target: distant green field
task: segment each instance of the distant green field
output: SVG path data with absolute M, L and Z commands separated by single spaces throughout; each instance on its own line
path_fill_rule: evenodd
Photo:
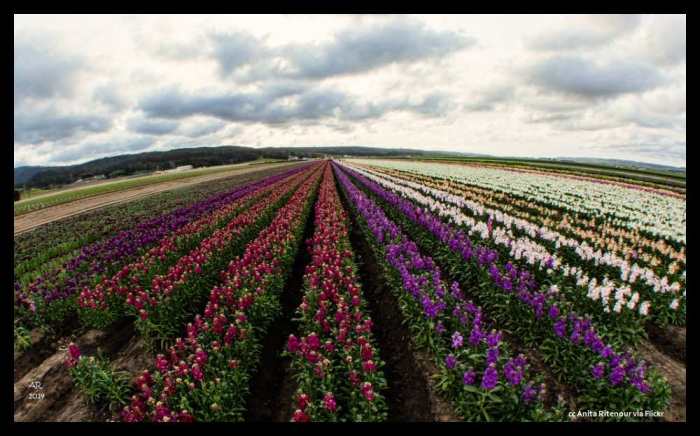
M 259 160 L 242 164 L 226 165 L 192 170 L 179 173 L 161 174 L 111 182 L 107 182 L 92 186 L 81 188 L 58 190 L 54 194 L 38 197 L 38 192 L 31 197 L 14 203 L 14 215 L 16 216 L 49 207 L 98 195 L 160 183 L 184 179 L 227 171 L 236 168 L 258 164 L 280 162 L 275 160 Z
M 56 190 L 52 189 L 30 188 L 31 189 L 22 190 L 21 193 L 21 200 L 23 200 L 42 195 L 48 194 Z
M 686 184 L 686 177 L 684 173 L 669 171 L 614 167 L 601 165 L 596 165 L 573 162 L 545 162 L 538 160 L 528 159 L 516 160 L 512 159 L 457 157 L 418 157 L 414 159 L 436 161 L 491 164 L 532 169 L 538 169 L 578 175 L 587 175 L 639 184 L 647 186 L 670 188 L 674 190 L 685 190 Z

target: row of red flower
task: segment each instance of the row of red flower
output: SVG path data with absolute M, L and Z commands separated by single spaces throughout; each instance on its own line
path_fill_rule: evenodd
M 380 421 L 386 419 L 386 404 L 383 397 L 378 391 L 387 384 L 381 369 L 382 363 L 372 339 L 372 321 L 365 310 L 365 303 L 359 283 L 348 234 L 348 217 L 340 201 L 331 167 L 326 166 L 315 209 L 315 233 L 307 242 L 312 262 L 307 266 L 304 278 L 305 288 L 302 302 L 297 311 L 300 319 L 300 338 L 290 334 L 287 347 L 299 385 L 295 397 L 296 409 L 291 420 L 298 422 L 313 421 Z
M 177 332 L 187 316 L 187 307 L 191 306 L 203 289 L 210 288 L 208 279 L 215 280 L 216 275 L 230 258 L 239 253 L 245 245 L 266 222 L 265 217 L 271 218 L 275 211 L 310 172 L 306 171 L 258 191 L 238 206 L 250 206 L 247 210 L 237 215 L 223 227 L 204 239 L 186 254 L 174 252 L 163 262 L 152 256 L 144 256 L 137 262 L 124 268 L 113 277 L 104 280 L 92 290 L 86 288 L 80 295 L 81 315 L 84 320 L 92 325 L 103 326 L 121 316 L 126 309 L 139 316 L 137 327 L 147 339 L 154 331 L 162 338 L 167 338 L 169 332 Z M 165 242 L 154 250 L 163 254 L 162 248 L 168 246 L 169 242 Z M 164 274 L 154 274 L 159 270 L 164 271 L 170 260 L 170 266 Z

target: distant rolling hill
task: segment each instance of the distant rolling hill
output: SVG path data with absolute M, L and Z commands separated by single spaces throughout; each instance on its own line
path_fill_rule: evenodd
M 584 158 L 557 158 L 556 160 L 564 162 L 575 162 L 587 164 L 610 166 L 623 168 L 644 169 L 662 171 L 668 171 L 681 173 L 685 174 L 687 168 L 681 167 L 677 167 L 665 165 L 649 163 L 628 160 L 614 159 Z
M 14 168 L 14 181 L 15 185 L 23 184 L 33 177 L 35 174 L 52 167 L 38 166 L 22 166 L 20 167 Z
M 420 150 L 396 149 L 357 146 L 337 147 L 316 146 L 302 147 L 273 147 L 257 148 L 227 145 L 211 147 L 185 148 L 166 151 L 139 153 L 102 158 L 76 165 L 48 167 L 15 167 L 15 185 L 24 185 L 31 187 L 44 187 L 69 184 L 81 178 L 97 175 L 112 177 L 127 175 L 139 172 L 173 168 L 182 165 L 192 165 L 196 167 L 229 164 L 251 161 L 261 158 L 288 159 L 289 155 L 315 157 L 321 157 L 325 155 L 376 156 L 415 156 L 424 155 L 453 157 L 466 155 L 462 153 L 452 152 L 436 152 Z M 36 168 L 30 172 L 28 168 Z
M 286 159 L 289 155 L 315 157 L 321 157 L 326 155 L 341 156 L 352 156 L 397 157 L 404 156 L 423 157 L 503 159 L 508 160 L 523 158 L 504 158 L 480 154 L 455 152 L 373 147 L 357 146 L 316 146 L 294 147 L 272 147 L 256 148 L 241 146 L 224 145 L 209 147 L 185 148 L 166 151 L 148 152 L 121 155 L 97 159 L 78 165 L 45 167 L 39 166 L 23 166 L 14 169 L 15 186 L 40 187 L 57 186 L 71 183 L 81 178 L 97 175 L 104 175 L 108 178 L 155 170 L 172 168 L 183 165 L 192 165 L 196 167 L 230 164 L 251 161 L 261 158 Z M 614 167 L 639 168 L 648 170 L 681 172 L 685 175 L 685 169 L 638 162 L 608 159 L 580 158 L 531 159 L 523 160 L 546 162 L 577 162 L 581 164 L 600 165 Z

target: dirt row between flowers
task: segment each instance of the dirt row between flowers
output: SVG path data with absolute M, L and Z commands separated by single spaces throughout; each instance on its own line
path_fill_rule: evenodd
M 650 342 L 660 351 L 672 358 L 685 365 L 686 363 L 686 354 L 687 346 L 686 339 L 687 327 L 673 326 L 660 327 L 650 322 L 645 327 Z
M 660 372 L 667 380 L 671 388 L 671 394 L 670 403 L 663 415 L 662 420 L 669 422 L 685 422 L 687 410 L 686 375 L 686 364 L 671 357 L 661 350 L 656 345 L 647 341 L 643 341 L 637 346 L 636 350 L 646 361 Z
M 133 322 L 130 318 L 117 322 L 105 330 L 91 329 L 81 334 L 64 337 L 59 341 L 57 350 L 14 383 L 14 420 L 39 422 L 52 421 L 106 421 L 112 416 L 105 410 L 100 410 L 87 405 L 84 398 L 74 385 L 68 369 L 65 365 L 66 349 L 69 342 L 75 342 L 86 355 L 94 355 L 99 351 L 111 361 L 114 369 L 134 374 L 146 367 L 149 361 L 149 355 L 146 351 L 141 340 L 135 333 Z
M 293 320 L 296 311 L 302 300 L 304 283 L 303 278 L 306 266 L 310 263 L 311 259 L 305 241 L 313 236 L 314 228 L 314 203 L 307 219 L 299 248 L 291 271 L 285 283 L 281 296 L 282 313 L 269 328 L 268 333 L 262 344 L 262 353 L 257 372 L 251 380 L 250 391 L 247 407 L 246 421 L 257 422 L 287 422 L 291 421 L 294 396 L 297 386 L 291 370 L 291 360 L 281 355 L 286 346 L 287 340 L 290 334 L 298 334 L 296 324 Z
M 374 325 L 373 333 L 378 343 L 380 357 L 385 364 L 383 369 L 387 382 L 387 389 L 384 393 L 388 408 L 388 421 L 397 422 L 431 422 L 462 421 L 448 402 L 438 395 L 433 375 L 437 374 L 438 370 L 431 356 L 427 353 L 416 348 L 407 325 L 403 323 L 403 318 L 397 299 L 386 286 L 382 279 L 378 263 L 371 248 L 359 228 L 356 216 L 352 216 L 350 228 L 350 239 L 356 258 L 362 291 L 368 303 L 368 311 Z M 345 210 L 351 210 L 348 206 L 346 196 L 340 195 Z
M 134 200 L 160 192 L 194 185 L 237 175 L 241 175 L 279 167 L 289 167 L 297 163 L 272 163 L 234 169 L 230 171 L 180 180 L 159 183 L 106 194 L 93 196 L 27 213 L 14 218 L 14 234 L 17 235 L 44 224 L 106 206 Z
M 671 396 L 670 405 L 664 413 L 663 420 L 674 422 L 680 421 L 685 423 L 687 411 L 686 373 L 687 367 L 686 357 L 687 345 L 686 338 L 687 328 L 676 326 L 659 327 L 649 322 L 645 327 L 649 339 L 641 342 L 637 349 L 643 358 L 656 368 L 667 380 L 671 388 Z

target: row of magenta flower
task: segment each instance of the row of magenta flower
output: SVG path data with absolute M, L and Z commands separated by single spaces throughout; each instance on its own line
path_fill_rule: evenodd
M 377 184 L 344 166 L 338 173 L 339 178 L 356 199 L 361 215 L 369 214 L 368 225 L 380 244 L 384 244 L 389 263 L 400 271 L 404 287 L 422 307 L 423 316 L 431 321 L 436 337 L 451 336 L 453 349 L 460 351 L 466 337 L 470 338 L 469 344 L 477 345 L 484 335 L 481 326 L 481 311 L 469 302 L 465 302 L 457 284 L 453 284 L 449 293 L 441 283 L 439 269 L 430 258 L 422 257 L 414 243 L 368 198 L 355 188 L 343 173 L 348 173 L 369 193 L 385 204 L 384 209 L 421 243 L 430 246 L 431 253 L 440 253 L 440 263 L 447 267 L 449 276 L 469 281 L 470 292 L 486 304 L 492 317 L 507 321 L 503 323 L 512 331 L 527 333 L 533 341 L 542 341 L 542 355 L 559 367 L 557 371 L 579 394 L 580 405 L 599 406 L 622 403 L 628 407 L 645 406 L 662 410 L 668 402 L 669 390 L 667 383 L 643 361 L 636 360 L 629 352 L 620 353 L 607 343 L 591 321 L 572 312 L 562 313 L 550 291 L 540 291 L 534 274 L 499 260 L 497 251 L 475 245 L 464 232 L 445 223 L 430 212 L 395 193 L 387 191 Z M 499 354 L 490 345 L 486 359 L 487 367 L 481 371 L 481 388 L 494 388 L 499 373 L 505 375 L 507 384 L 520 384 L 520 378 L 512 379 L 514 361 L 501 371 L 493 364 Z M 460 357 L 453 352 L 445 357 L 444 367 L 453 372 L 455 368 L 463 368 Z M 463 375 L 465 385 L 474 380 L 473 373 L 467 370 Z M 422 277 L 411 274 L 412 268 L 426 271 Z M 458 331 L 470 324 L 470 333 Z M 497 333 L 492 333 L 491 343 L 496 343 Z M 588 378 L 581 372 L 588 371 Z M 445 319 L 452 323 L 447 327 Z
M 191 222 L 263 187 L 268 186 L 304 170 L 304 166 L 236 188 L 195 203 L 141 222 L 129 229 L 121 231 L 110 238 L 83 247 L 77 255 L 66 262 L 61 267 L 47 272 L 25 287 L 15 284 L 15 306 L 27 319 L 39 324 L 44 324 L 51 320 L 62 322 L 74 312 L 69 311 L 65 314 L 57 317 L 53 308 L 74 297 L 83 289 L 94 285 L 95 281 L 104 276 L 110 276 L 149 247 Z
M 269 326 L 279 311 L 279 295 L 298 248 L 304 227 L 321 174 L 319 166 L 315 166 L 268 226 L 251 241 L 240 256 L 236 256 L 220 274 L 221 281 L 210 290 L 208 300 L 202 314 L 186 325 L 187 337 L 175 339 L 165 354 L 156 355 L 154 370 L 145 370 L 134 382 L 135 393 L 121 412 L 121 420 L 129 422 L 147 421 L 170 422 L 209 421 L 242 421 L 250 377 L 259 360 L 260 344 Z M 74 345 L 69 351 L 67 364 L 73 368 L 81 357 Z

